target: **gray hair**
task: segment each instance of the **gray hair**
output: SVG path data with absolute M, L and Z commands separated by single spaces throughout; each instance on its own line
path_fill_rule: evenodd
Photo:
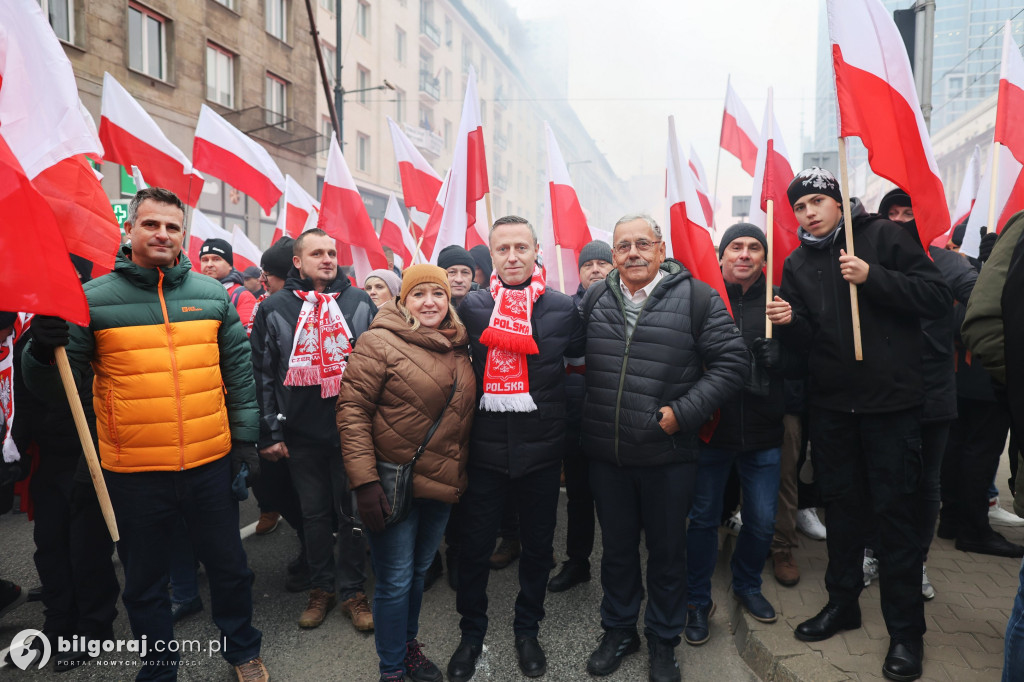
M 534 240 L 535 244 L 539 244 L 539 239 L 535 228 L 524 218 L 513 215 L 509 215 L 496 219 L 489 231 L 488 236 L 489 240 L 493 230 L 500 226 L 507 225 L 526 225 L 529 229 Z
M 138 191 L 130 201 L 128 207 L 128 216 L 125 222 L 134 226 L 137 219 L 138 209 L 142 202 L 148 199 L 161 203 L 176 206 L 184 215 L 185 209 L 183 203 L 175 193 L 160 187 L 148 187 Z
M 654 233 L 657 239 L 662 239 L 662 232 L 661 228 L 649 214 L 641 213 L 634 214 L 628 214 L 620 218 L 615 224 L 613 228 L 613 235 L 618 226 L 625 223 L 640 220 L 644 221 L 651 229 Z

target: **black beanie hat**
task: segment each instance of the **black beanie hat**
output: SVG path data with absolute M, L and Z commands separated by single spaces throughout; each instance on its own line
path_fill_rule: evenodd
M 464 248 L 456 245 L 452 245 L 442 249 L 438 256 L 438 260 L 437 265 L 446 270 L 451 267 L 458 265 L 466 265 L 470 270 L 475 272 L 476 262 L 472 255 Z
M 897 187 L 893 189 L 884 195 L 879 204 L 878 213 L 882 218 L 888 218 L 889 210 L 894 206 L 903 206 L 912 207 L 911 198 L 905 191 Z
M 802 197 L 811 194 L 820 194 L 828 196 L 842 204 L 842 197 L 838 181 L 832 173 L 825 169 L 818 167 L 812 167 L 799 172 L 787 188 L 787 194 L 791 207 Z
M 0 311 L 0 330 L 3 330 L 13 326 L 16 321 L 18 316 L 16 312 Z
M 292 261 L 294 240 L 287 236 L 282 236 L 265 251 L 261 258 L 261 267 L 267 273 L 282 279 L 286 279 L 293 265 Z
M 732 241 L 742 237 L 749 237 L 757 239 L 767 253 L 767 243 L 764 231 L 752 224 L 748 223 L 738 223 L 729 227 L 724 233 L 719 245 L 719 258 L 721 259 L 725 250 Z
M 613 263 L 611 247 L 605 242 L 601 240 L 593 240 L 581 249 L 578 259 L 578 270 L 582 268 L 583 264 L 591 260 L 603 260 L 609 263 Z
M 200 251 L 200 257 L 207 254 L 211 254 L 219 256 L 233 266 L 233 251 L 231 246 L 226 240 L 218 238 L 213 238 L 205 240 L 202 245 Z
M 489 248 L 484 245 L 477 245 L 468 251 L 476 262 L 476 267 L 480 268 L 484 274 L 485 278 L 489 279 L 493 270 L 493 266 Z
M 966 233 L 966 231 L 968 220 L 964 219 L 961 223 L 957 224 L 954 228 L 951 235 L 951 240 L 957 247 L 961 246 Z

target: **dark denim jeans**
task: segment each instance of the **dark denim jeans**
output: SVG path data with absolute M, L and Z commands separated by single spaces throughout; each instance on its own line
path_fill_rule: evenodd
M 1019 679 L 1020 672 L 1024 670 L 1024 562 L 1022 562 L 1018 590 L 1005 634 L 1004 647 L 1004 664 L 1002 682 L 1013 682 Z
M 252 626 L 252 574 L 240 539 L 238 503 L 231 492 L 230 460 L 226 456 L 212 463 L 184 471 L 123 473 L 103 472 L 119 525 L 120 539 L 117 548 L 125 573 L 123 600 L 136 639 L 146 635 L 149 649 L 136 680 L 176 680 L 179 654 L 156 650 L 156 641 L 169 642 L 174 639 L 167 582 L 173 538 L 183 518 L 196 556 L 206 565 L 211 596 L 211 615 L 227 644 L 222 657 L 234 666 L 260 656 L 261 632 Z
M 722 513 L 723 493 L 730 470 L 734 463 L 741 483 L 742 499 L 742 525 L 731 561 L 733 591 L 740 596 L 761 592 L 761 574 L 773 539 L 780 475 L 780 448 L 746 451 L 738 451 L 701 447 L 699 456 L 693 505 L 689 515 L 689 527 L 687 533 L 687 568 L 688 600 L 690 604 L 703 606 L 711 603 L 711 579 L 717 561 L 719 521 Z
M 440 544 L 450 514 L 451 506 L 440 501 L 416 499 L 406 520 L 380 533 L 367 533 L 376 583 L 373 602 L 374 632 L 381 673 L 402 672 L 407 642 L 416 638 L 423 593 L 424 577 Z
M 192 547 L 187 528 L 182 520 L 178 531 L 171 540 L 172 549 L 170 558 L 169 577 L 172 603 L 177 604 L 190 602 L 199 596 L 197 571 L 198 567 Z

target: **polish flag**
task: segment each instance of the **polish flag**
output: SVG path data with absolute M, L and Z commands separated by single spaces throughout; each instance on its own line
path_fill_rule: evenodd
M 669 138 L 668 142 L 666 195 L 669 215 L 669 228 L 666 240 L 670 256 L 681 262 L 695 278 L 713 287 L 719 294 L 728 310 L 732 312 L 721 271 L 717 252 L 712 242 L 709 226 L 706 222 L 691 176 L 684 153 L 676 135 L 674 116 L 669 116 Z
M 972 257 L 978 257 L 982 226 L 990 232 L 993 228 L 989 224 L 991 215 L 997 226 L 1003 225 L 1017 211 L 1024 210 L 1024 175 L 1022 171 L 1024 167 L 1007 149 L 998 143 L 993 142 L 983 170 L 975 204 L 970 214 L 960 252 Z M 996 177 L 992 177 L 992 155 L 998 151 Z M 991 203 L 993 182 L 996 182 L 994 209 Z
M 396 161 L 398 165 L 403 191 L 403 200 L 406 206 L 429 214 L 434 206 L 435 200 L 442 184 L 442 179 L 402 130 L 398 124 L 389 117 L 387 119 L 392 139 Z
M 202 103 L 193 146 L 193 164 L 195 168 L 218 178 L 252 198 L 269 214 L 285 190 L 286 182 L 278 167 L 265 149 L 206 105 Z
M 758 149 L 757 142 L 760 136 L 752 118 L 744 104 L 727 81 L 727 90 L 720 137 L 720 146 L 740 160 L 743 170 L 753 177 Z
M 428 221 L 427 239 L 432 242 L 431 263 L 435 263 L 440 250 L 455 243 L 468 249 L 474 246 L 487 243 L 488 226 L 478 224 L 476 215 L 477 203 L 489 190 L 475 69 L 470 65 L 462 114 L 451 167 L 446 183 L 439 192 L 438 196 L 444 195 L 444 201 L 436 202 L 444 208 L 435 233 L 431 233 L 432 222 Z
M 251 266 L 260 267 L 263 252 L 250 240 L 246 234 L 237 224 L 233 228 L 230 242 L 232 245 L 234 269 L 242 271 Z
M 233 240 L 232 233 L 215 224 L 198 209 L 194 209 L 191 213 L 191 221 L 188 240 L 187 254 L 194 271 L 201 272 L 200 265 L 200 251 L 203 243 L 207 240 L 213 238 L 223 239 L 230 244 Z
M 381 245 L 389 247 L 401 260 L 403 269 L 413 264 L 414 259 L 413 254 L 416 250 L 416 245 L 412 234 L 406 222 L 394 193 L 391 193 L 386 209 L 381 232 L 379 236 Z
M 966 170 L 951 223 L 950 230 L 933 240 L 931 245 L 944 248 L 951 236 L 952 230 L 960 223 L 969 217 L 977 199 L 981 182 L 981 169 L 980 148 L 976 145 Z
M 788 158 L 788 154 L 773 109 L 773 89 L 769 88 L 753 186 L 749 221 L 765 231 L 767 223 L 767 199 L 773 199 L 773 212 L 772 269 L 774 286 L 781 286 L 782 264 L 788 256 L 799 244 L 797 233 L 798 223 L 788 199 L 787 188 L 795 176 Z
M 1024 59 L 1012 35 L 1011 22 L 1007 19 L 1004 28 L 1003 51 L 998 93 L 994 138 L 995 142 L 1001 144 L 1020 162 L 1024 165 Z
M 859 137 L 867 148 L 872 171 L 877 175 L 891 181 L 912 197 L 917 227 L 922 244 L 927 245 L 949 229 L 950 219 L 942 182 L 933 154 L 929 135 L 921 113 L 911 67 L 902 38 L 888 11 L 879 0 L 826 0 L 838 105 L 837 110 L 839 135 Z
M 136 165 L 149 180 L 150 184 L 173 191 L 186 205 L 196 207 L 204 182 L 202 175 L 194 172 L 191 163 L 185 156 L 164 134 L 157 124 L 143 108 L 113 76 L 105 72 L 104 77 L 99 136 L 104 146 L 104 159 L 129 168 Z
M 555 242 L 564 250 L 570 251 L 574 254 L 571 262 L 575 262 L 581 249 L 592 240 L 585 216 L 556 139 L 549 124 L 544 122 L 547 144 L 547 165 L 550 205 Z
M 706 223 L 714 229 L 713 218 L 713 208 L 706 175 L 702 164 L 692 143 L 689 150 L 689 165 L 695 185 L 699 200 L 703 209 Z
M 314 227 L 320 204 L 299 185 L 292 176 L 286 174 L 285 179 L 284 203 L 279 213 L 271 244 L 286 235 L 292 238 L 296 238 L 307 229 L 309 219 L 312 215 Z
M 450 167 L 445 175 L 443 182 L 422 230 L 422 235 L 421 254 L 433 254 L 429 262 L 436 264 L 435 248 L 445 210 L 446 202 L 448 198 L 452 170 Z M 414 223 L 414 235 L 419 226 Z M 438 252 L 443 248 L 443 244 L 436 251 Z M 418 241 L 421 236 L 416 234 Z
M 373 269 L 387 269 L 387 261 L 365 207 L 338 143 L 336 134 L 332 134 L 331 142 L 323 188 L 321 206 L 317 226 L 338 241 L 339 265 L 354 265 L 356 282 L 363 282 Z

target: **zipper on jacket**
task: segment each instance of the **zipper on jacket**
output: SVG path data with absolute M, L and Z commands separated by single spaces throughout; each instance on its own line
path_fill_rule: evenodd
M 745 390 L 739 391 L 739 405 L 740 433 L 741 451 L 745 451 L 745 423 L 744 396 Z M 743 338 L 743 321 L 744 317 L 743 308 L 743 303 L 745 292 L 741 292 L 739 299 L 739 315 L 737 316 L 738 326 L 741 339 Z
M 169 347 L 177 414 L 177 421 L 179 436 L 179 470 L 185 470 L 184 445 L 184 434 L 180 383 L 172 332 L 162 285 L 164 280 L 164 275 L 162 269 L 158 268 L 158 285 L 157 289 L 163 317 Z
M 106 401 L 108 428 L 115 447 L 116 456 L 115 461 L 120 464 L 121 444 L 117 429 L 114 413 L 115 405 L 114 407 L 113 391 L 108 389 L 106 396 Z

